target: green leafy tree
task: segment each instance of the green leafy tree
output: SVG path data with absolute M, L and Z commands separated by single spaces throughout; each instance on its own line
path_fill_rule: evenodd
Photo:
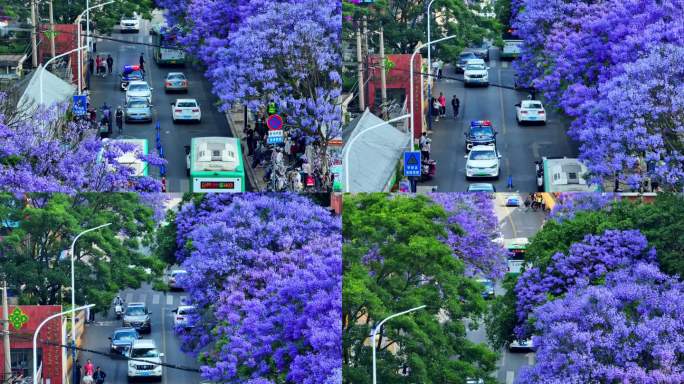
M 5 274 L 9 285 L 17 289 L 21 304 L 70 304 L 70 257 L 59 259 L 62 250 L 68 250 L 74 237 L 83 230 L 109 222 L 110 226 L 86 234 L 80 237 L 75 246 L 75 282 L 77 303 L 95 303 L 98 310 L 106 310 L 117 292 L 128 287 L 136 288 L 162 271 L 165 264 L 141 250 L 148 245 L 150 237 L 154 230 L 153 210 L 140 202 L 139 195 L 132 193 L 86 193 L 72 196 L 61 194 L 35 194 L 19 199 L 5 193 L 0 200 L 4 207 L 0 211 L 0 223 L 3 223 L 5 235 L 0 241 L 0 268 Z M 5 225 L 14 221 L 16 225 Z
M 355 42 L 355 31 L 354 22 L 367 17 L 369 31 L 378 30 L 380 26 L 384 27 L 386 53 L 412 53 L 418 42 L 427 42 L 426 7 L 430 0 L 376 0 L 372 6 L 361 6 L 345 2 L 343 3 L 345 40 Z M 486 38 L 494 38 L 500 27 L 496 19 L 490 19 L 475 14 L 472 10 L 479 10 L 479 4 L 468 5 L 464 0 L 436 0 L 431 7 L 431 27 L 432 41 L 442 37 L 456 34 L 456 38 L 441 43 L 433 49 L 433 57 L 438 57 L 446 61 L 451 61 L 455 59 L 462 49 L 471 44 L 481 42 Z M 377 47 L 376 35 L 372 34 L 369 38 L 369 44 Z
M 574 218 L 560 222 L 549 220 L 544 226 L 531 240 L 526 253 L 526 261 L 543 269 L 548 266 L 552 255 L 558 252 L 567 253 L 572 244 L 581 241 L 588 234 L 600 235 L 608 229 L 637 229 L 646 236 L 649 244 L 657 250 L 657 258 L 661 271 L 671 275 L 684 276 L 684 235 L 684 196 L 672 194 L 659 194 L 653 203 L 625 200 L 613 203 L 604 209 L 577 212 Z M 515 322 L 516 297 L 513 288 L 517 280 L 517 275 L 506 282 L 507 294 L 495 300 L 486 319 L 488 338 L 494 347 L 500 347 L 511 341 Z
M 379 382 L 398 383 L 464 383 L 467 376 L 487 378 L 495 368 L 498 355 L 482 344 L 476 344 L 466 339 L 466 324 L 473 324 L 485 313 L 486 305 L 481 295 L 482 285 L 464 275 L 465 267 L 463 262 L 454 257 L 452 249 L 438 238 L 445 238 L 447 231 L 463 231 L 457 225 L 445 225 L 446 214 L 442 207 L 421 196 L 413 198 L 380 194 L 361 194 L 354 196 L 345 196 L 343 220 L 343 360 L 343 375 L 345 383 L 361 384 L 370 382 L 371 363 L 370 332 L 373 325 L 392 314 L 421 305 L 428 305 L 425 309 L 390 320 L 377 335 L 377 368 Z

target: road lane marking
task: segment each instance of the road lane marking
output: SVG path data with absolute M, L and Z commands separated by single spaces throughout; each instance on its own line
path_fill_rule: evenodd
M 140 293 L 139 296 L 140 297 L 139 301 L 145 303 L 146 303 L 147 298 L 147 294 L 143 293 Z
M 499 96 L 500 100 L 501 115 L 501 119 L 503 127 L 503 135 L 506 135 L 507 131 L 506 119 L 505 118 L 505 113 L 502 87 L 498 87 Z M 498 77 L 500 83 L 501 81 L 501 70 L 499 67 L 498 72 Z
M 131 302 L 133 301 L 133 293 L 128 293 L 126 296 L 125 301 L 130 303 Z
M 509 62 L 507 61 L 502 61 L 501 63 L 501 67 L 504 68 L 508 68 L 509 66 Z
M 506 384 L 513 384 L 515 375 L 514 371 L 508 370 L 506 373 Z
M 158 294 L 154 294 L 153 297 L 152 304 L 159 304 L 160 295 Z
M 96 326 L 115 326 L 120 324 L 120 322 L 118 321 L 113 320 L 110 320 L 106 321 L 102 321 L 94 322 L 93 324 Z
M 173 296 L 171 295 L 167 295 L 166 298 L 166 305 L 173 305 Z
M 528 365 L 534 365 L 535 363 L 535 353 L 527 353 L 526 355 L 528 359 Z

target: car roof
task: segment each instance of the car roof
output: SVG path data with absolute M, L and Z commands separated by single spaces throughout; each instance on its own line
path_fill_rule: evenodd
M 460 53 L 459 56 L 475 56 L 475 53 L 471 51 L 464 51 Z
M 485 61 L 482 59 L 476 58 L 478 59 L 471 59 L 467 61 L 467 64 L 485 64 Z
M 483 151 L 494 150 L 496 149 L 494 145 L 476 145 L 478 146 L 473 146 L 470 151 L 474 151 L 478 150 Z
M 128 304 L 128 307 L 137 306 L 143 306 L 147 305 L 143 302 L 132 302 Z
M 186 75 L 182 72 L 169 72 L 167 75 L 167 77 L 171 75 L 180 75 L 184 76 Z
M 191 309 L 195 309 L 195 306 L 193 305 L 182 305 L 178 306 L 178 309 L 180 310 L 183 309 L 181 310 Z
M 143 80 L 132 80 L 134 81 L 130 81 L 128 85 L 133 85 L 142 84 L 147 85 L 149 86 L 147 82 Z
M 181 102 L 193 102 L 197 103 L 197 100 L 193 98 L 189 98 L 185 99 L 176 99 L 176 103 Z M 180 271 L 186 272 L 188 271 L 182 270 L 177 270 Z
M 534 103 L 538 103 L 543 105 L 543 103 L 541 101 L 537 100 L 523 100 L 521 103 L 521 105 L 528 105 Z
M 130 327 L 127 327 L 123 328 L 118 328 L 113 331 L 114 334 L 118 333 L 127 332 L 132 332 L 130 331 L 137 332 L 135 329 L 135 328 Z
M 155 341 L 152 339 L 138 339 L 133 341 L 132 347 L 135 348 L 157 348 Z

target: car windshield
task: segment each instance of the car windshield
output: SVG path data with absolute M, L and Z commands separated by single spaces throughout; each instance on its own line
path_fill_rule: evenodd
M 195 313 L 195 312 L 194 308 L 181 308 L 183 309 L 179 309 L 178 312 L 179 315 L 186 315 Z
M 134 348 L 131 353 L 131 357 L 142 357 L 146 358 L 159 357 L 159 352 L 154 348 Z
M 496 159 L 496 155 L 494 151 L 488 150 L 475 150 L 470 153 L 470 159 L 473 160 L 489 160 Z
M 471 134 L 476 136 L 489 135 L 489 136 L 493 135 L 493 130 L 491 126 L 472 126 L 470 132 Z
M 137 100 L 129 102 L 128 107 L 129 108 L 144 108 L 148 107 L 148 105 L 146 101 L 140 100 Z
M 529 103 L 527 104 L 526 104 L 525 108 L 530 109 L 542 109 L 542 104 L 540 103 Z
M 140 307 L 136 306 L 137 307 L 128 307 L 126 310 L 126 315 L 131 316 L 141 316 L 146 314 L 144 307 Z
M 129 85 L 128 90 L 131 91 L 148 91 L 149 89 L 147 85 L 145 84 L 131 84 L 133 85 Z
M 469 64 L 466 66 L 466 70 L 484 70 L 486 69 L 484 65 L 480 64 Z
M 119 331 L 115 333 L 114 340 L 132 340 L 137 338 L 136 336 L 136 332 L 133 330 L 128 330 L 126 331 Z
M 142 78 L 142 72 L 139 70 L 133 70 L 131 71 L 125 71 L 124 74 L 129 78 Z
M 476 56 L 475 54 L 471 52 L 466 52 L 468 53 L 464 53 L 460 54 L 460 60 L 463 61 L 471 59 L 476 58 Z
M 196 103 L 194 102 L 178 102 L 176 106 L 177 107 L 196 107 Z M 182 275 L 182 273 L 178 273 L 173 276 L 176 277 Z
M 168 80 L 184 80 L 185 78 L 186 77 L 182 74 L 169 74 L 167 77 Z

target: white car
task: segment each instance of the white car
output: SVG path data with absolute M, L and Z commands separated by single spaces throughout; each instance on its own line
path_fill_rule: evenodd
M 172 118 L 174 123 L 180 121 L 195 121 L 199 123 L 201 120 L 201 110 L 198 102 L 194 99 L 177 99 L 175 102 L 171 103 L 172 114 Z
M 195 313 L 195 306 L 180 306 L 172 311 L 174 314 L 174 327 L 182 327 L 187 328 L 188 324 L 189 316 Z
M 150 92 L 154 89 L 150 87 L 146 81 L 130 81 L 127 87 L 125 96 L 126 100 L 126 103 L 128 103 L 129 99 L 136 97 L 145 98 L 151 105 L 152 101 L 152 92 Z
M 172 289 L 183 289 L 182 285 L 179 283 L 178 278 L 183 275 L 187 274 L 187 271 L 182 269 L 176 269 L 171 271 L 169 279 L 169 287 Z
M 133 341 L 131 348 L 127 351 L 125 356 L 134 360 L 127 360 L 127 373 L 129 381 L 135 378 L 148 377 L 152 377 L 161 380 L 162 374 L 161 358 L 165 355 L 158 351 L 155 341 L 151 339 L 139 339 Z
M 485 63 L 484 59 L 472 59 L 468 60 L 464 68 L 464 86 L 475 85 L 480 85 L 489 86 L 488 72 L 489 68 Z
M 534 351 L 535 349 L 532 338 L 530 338 L 526 340 L 514 340 L 514 341 L 510 343 L 508 348 L 510 352 L 525 351 Z
M 546 115 L 545 110 L 541 101 L 537 100 L 524 100 L 519 103 L 515 105 L 516 109 L 516 119 L 519 124 L 526 123 L 537 123 L 546 124 Z
M 469 154 L 464 156 L 467 159 L 466 164 L 466 179 L 483 177 L 492 178 L 498 178 L 499 174 L 500 164 L 499 160 L 501 156 L 494 145 L 483 145 L 481 146 L 474 146 L 471 150 Z
M 140 21 L 137 15 L 133 14 L 131 17 L 131 15 L 122 17 L 120 21 L 120 29 L 121 33 L 130 31 L 133 32 L 139 32 L 139 27 Z

